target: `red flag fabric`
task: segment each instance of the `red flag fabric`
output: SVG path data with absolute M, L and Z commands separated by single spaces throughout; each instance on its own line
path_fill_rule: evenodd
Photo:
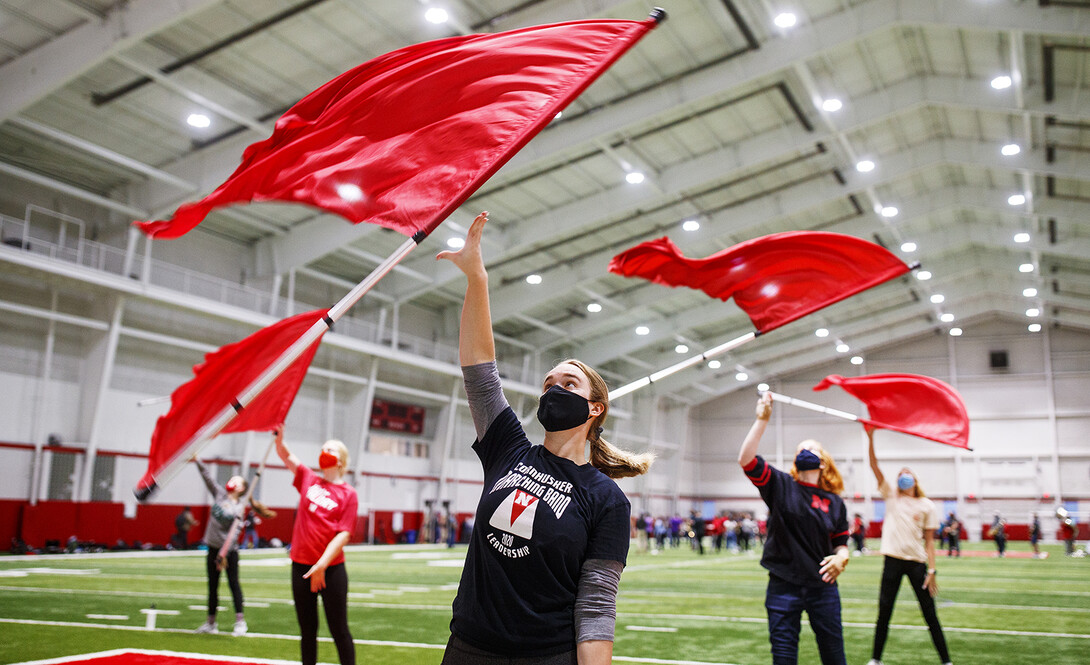
M 959 395 L 949 384 L 934 378 L 911 374 L 878 374 L 853 378 L 836 375 L 827 376 L 812 389 L 818 392 L 836 384 L 868 406 L 869 418 L 860 421 L 879 428 L 893 430 L 968 450 L 969 420 L 966 409 Z
M 206 355 L 204 363 L 194 366 L 194 378 L 176 389 L 171 396 L 171 407 L 168 413 L 158 419 L 151 441 L 148 469 L 136 488 L 152 488 L 160 472 L 170 463 L 195 452 L 186 448 L 198 431 L 231 403 L 293 343 L 326 314 L 326 310 L 316 310 L 291 317 L 258 331 L 242 340 L 225 346 Z M 283 423 L 321 340 L 321 336 L 311 346 L 232 420 L 221 432 L 271 430 Z
M 641 21 L 592 20 L 531 27 L 500 33 L 451 37 L 400 49 L 358 66 L 309 94 L 278 119 L 272 137 L 247 147 L 237 171 L 205 199 L 181 206 L 170 220 L 137 223 L 149 236 L 174 239 L 194 228 L 212 209 L 243 201 L 288 201 L 308 204 L 342 216 L 354 223 L 371 222 L 410 236 L 420 231 L 427 235 L 656 23 L 654 19 Z
M 737 305 L 743 309 L 760 332 L 766 332 L 907 272 L 911 269 L 896 256 L 878 245 L 847 235 L 823 232 L 798 231 L 774 234 L 747 241 L 702 259 L 688 258 L 666 237 L 640 244 L 614 257 L 609 266 L 611 272 L 628 277 L 635 276 L 669 286 L 688 286 L 725 301 L 733 297 Z

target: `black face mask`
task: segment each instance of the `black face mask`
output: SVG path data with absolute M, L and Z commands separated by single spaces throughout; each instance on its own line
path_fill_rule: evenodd
M 557 385 L 553 385 L 540 397 L 537 418 L 547 432 L 563 431 L 577 427 L 585 423 L 589 418 L 590 414 L 589 401 L 585 398 L 578 394 L 564 389 Z
M 806 471 L 820 468 L 821 460 L 818 455 L 807 449 L 802 449 L 797 455 L 795 461 L 795 466 L 798 471 Z

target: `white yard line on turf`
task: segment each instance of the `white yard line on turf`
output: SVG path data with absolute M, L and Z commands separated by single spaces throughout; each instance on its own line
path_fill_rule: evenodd
M 8 562 L 51 561 L 74 561 L 98 559 L 193 557 L 207 557 L 207 550 L 194 549 L 192 550 L 161 550 L 82 553 L 67 553 L 28 555 L 21 555 L 8 560 L 0 559 L 0 564 Z M 433 549 L 447 550 L 446 545 L 374 545 L 356 544 L 343 547 L 345 553 L 359 552 L 364 553 L 418 551 Z M 262 548 L 258 549 L 238 550 L 245 557 L 277 554 L 286 558 L 286 553 L 278 548 Z
M 207 598 L 206 594 L 173 594 L 137 591 L 79 589 L 68 589 L 22 586 L 0 586 L 0 591 L 33 591 L 39 593 L 74 594 L 116 596 L 179 600 L 202 600 Z M 416 605 L 401 603 L 371 603 L 349 602 L 347 606 L 352 607 L 387 609 L 402 609 L 432 611 L 450 611 L 450 605 Z M 281 605 L 293 605 L 293 600 L 286 599 L 260 598 L 256 603 L 252 601 L 245 601 L 246 606 L 253 607 L 267 607 L 272 604 Z
M 618 617 L 639 617 L 647 619 L 669 619 L 683 621 L 710 621 L 728 623 L 767 623 L 767 618 L 749 617 L 731 617 L 711 615 L 688 615 L 618 612 Z M 1066 637 L 1080 639 L 1090 639 L 1090 634 L 1025 631 L 1013 631 L 997 629 L 950 627 L 943 625 L 943 631 L 948 632 L 1015 635 L 1020 636 L 1049 637 Z M 875 623 L 851 622 L 843 622 L 842 627 L 860 628 L 874 630 Z M 895 625 L 891 624 L 890 628 L 907 630 L 928 631 L 928 626 L 908 625 Z M 805 625 L 810 623 L 806 620 L 801 620 Z

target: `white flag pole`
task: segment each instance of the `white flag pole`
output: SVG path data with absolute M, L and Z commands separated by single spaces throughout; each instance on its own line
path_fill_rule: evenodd
M 141 502 L 148 500 L 158 487 L 167 483 L 180 471 L 191 457 L 199 452 L 208 442 L 222 431 L 231 421 L 296 360 L 379 281 L 387 274 L 427 236 L 422 231 L 406 241 L 327 312 L 327 316 L 317 321 L 271 365 L 213 418 L 198 430 L 153 479 L 150 485 L 134 487 L 134 493 Z
M 858 422 L 860 419 L 858 416 L 842 411 L 830 408 L 770 391 L 765 391 L 772 397 L 773 401 L 780 402 L 844 419 Z
M 757 332 L 750 332 L 673 365 L 611 391 L 608 396 L 611 401 L 644 387 L 694 365 L 738 347 L 756 338 L 758 334 Z

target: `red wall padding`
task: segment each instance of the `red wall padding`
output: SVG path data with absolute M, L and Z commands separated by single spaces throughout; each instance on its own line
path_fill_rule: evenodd
M 0 549 L 9 549 L 12 538 L 19 537 L 32 547 L 43 548 L 47 540 L 56 540 L 63 546 L 71 535 L 80 541 L 99 543 L 111 547 L 120 539 L 130 546 L 136 541 L 146 544 L 165 546 L 175 532 L 174 521 L 184 506 L 155 504 L 138 505 L 134 519 L 125 518 L 123 504 L 103 502 L 74 503 L 65 501 L 43 501 L 33 506 L 21 500 L 0 500 Z M 290 543 L 295 512 L 295 506 L 275 508 L 276 517 L 262 520 L 257 529 L 260 537 L 267 540 L 278 538 L 285 543 Z M 378 511 L 376 515 L 376 542 L 398 543 L 403 535 L 392 531 L 393 511 Z M 208 506 L 190 506 L 194 516 L 200 523 L 189 531 L 189 545 L 197 545 L 203 536 L 209 511 Z M 366 542 L 368 535 L 368 516 L 359 516 L 350 543 Z M 403 511 L 404 530 L 419 530 L 423 520 L 423 512 Z M 459 524 L 466 513 L 458 515 Z

